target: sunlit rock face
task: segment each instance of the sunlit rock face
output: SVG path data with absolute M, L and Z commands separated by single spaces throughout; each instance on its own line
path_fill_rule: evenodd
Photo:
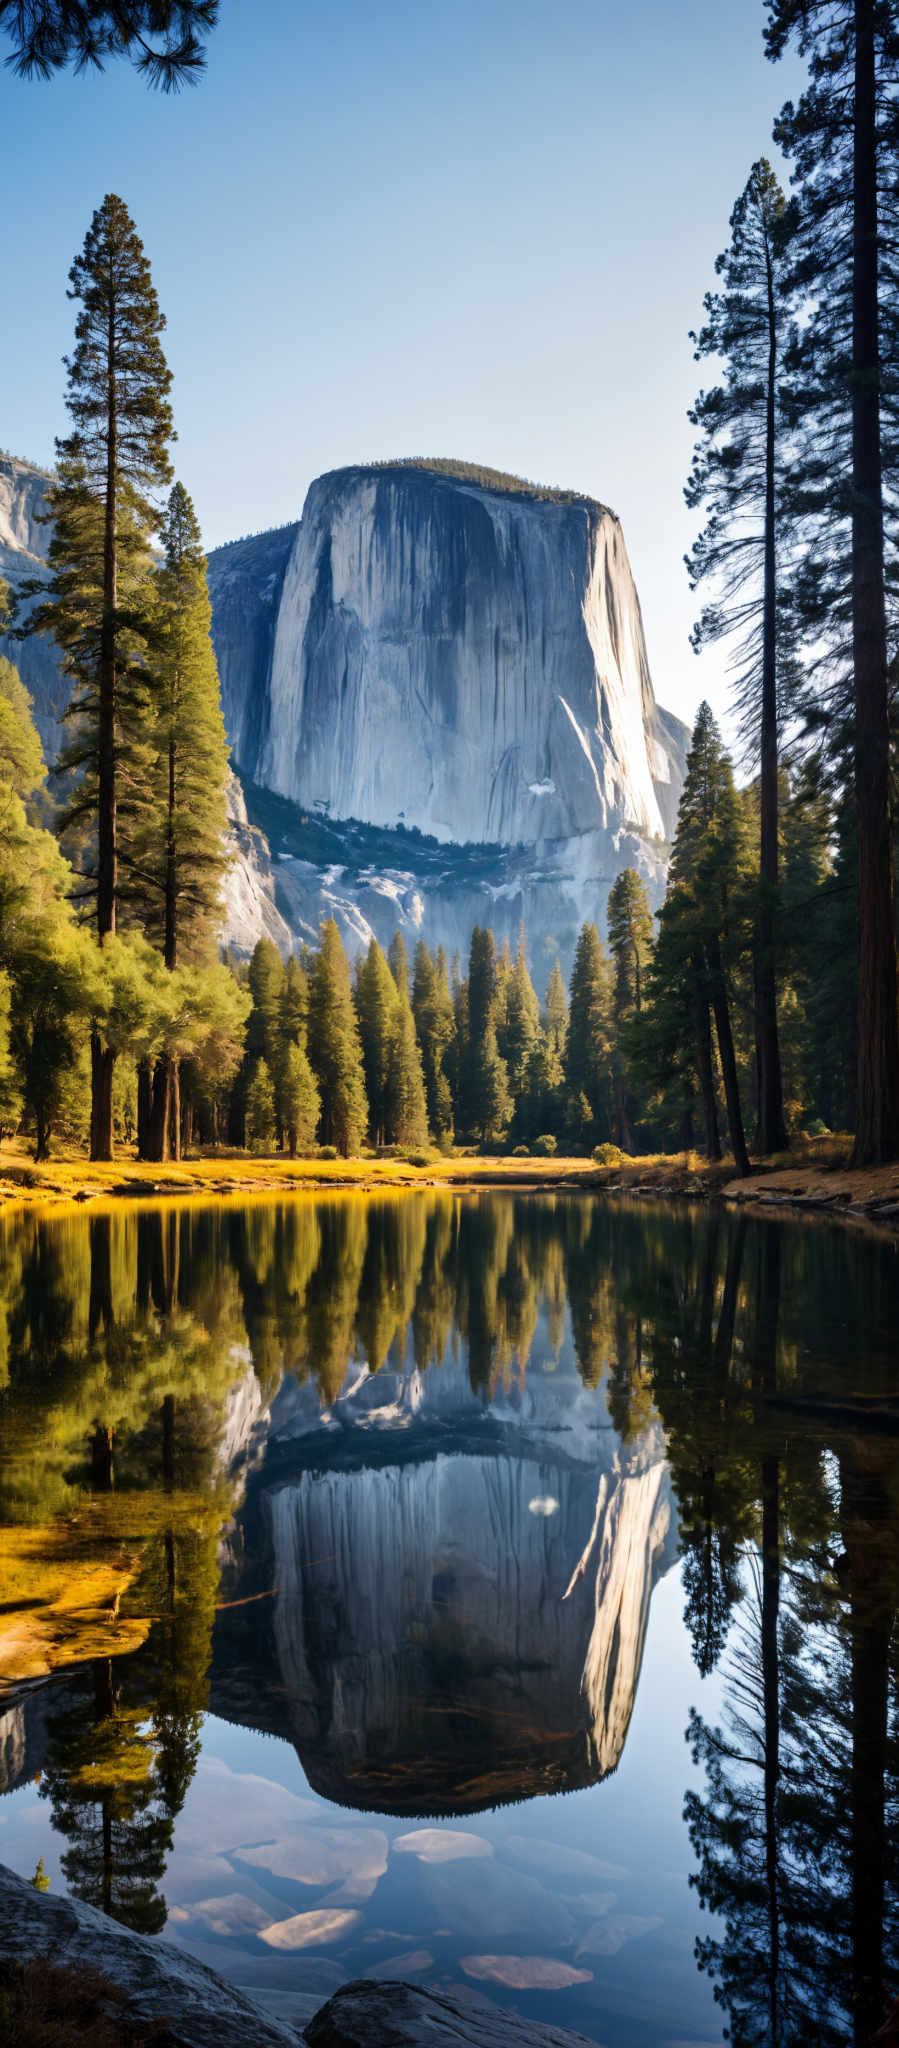
M 264 1584 L 277 1589 L 263 1644 L 256 1630 L 268 1603 L 228 1610 L 217 1632 L 212 1701 L 217 1710 L 292 1739 L 312 1787 L 338 1804 L 404 1815 L 465 1814 L 494 1804 L 582 1786 L 614 1770 L 623 1750 L 635 1698 L 653 1583 L 672 1555 L 672 1511 L 662 1440 L 654 1428 L 625 1450 L 608 1424 L 603 1401 L 572 1376 L 531 1374 L 484 1400 L 472 1394 L 464 1367 L 450 1360 L 438 1371 L 370 1374 L 358 1368 L 333 1408 L 320 1414 L 311 1388 L 285 1385 L 272 1410 L 270 1451 L 253 1505 L 256 1556 L 265 1551 Z
M 384 826 L 402 822 L 446 842 L 531 843 L 629 827 L 646 839 L 665 836 L 679 788 L 680 760 L 657 715 L 638 602 L 620 524 L 599 504 L 532 499 L 401 466 L 336 471 L 312 484 L 279 588 L 269 558 L 272 535 L 259 540 L 259 577 L 271 586 L 277 620 L 265 703 L 256 703 L 263 667 L 230 650 L 230 550 L 213 559 L 215 634 L 242 769 L 255 780 L 299 803 Z M 241 705 L 234 668 L 244 674 L 248 697 Z

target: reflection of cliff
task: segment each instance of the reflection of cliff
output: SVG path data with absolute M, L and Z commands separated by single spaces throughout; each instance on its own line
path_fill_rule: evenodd
M 636 1693 L 652 1584 L 668 1560 L 671 1511 L 661 1437 L 652 1431 L 622 1453 L 600 1393 L 585 1390 L 576 1377 L 529 1375 L 524 1388 L 484 1406 L 470 1399 L 466 1374 L 448 1366 L 426 1381 L 388 1374 L 365 1380 L 345 1399 L 337 1428 L 326 1416 L 308 1430 L 295 1403 L 254 1489 L 246 1556 L 267 1557 L 259 1582 L 278 1588 L 272 1614 L 267 1602 L 225 1611 L 217 1625 L 212 1694 L 215 1709 L 292 1739 L 313 1788 L 338 1803 L 401 1814 L 457 1813 L 583 1785 L 613 1770 L 622 1752 Z M 246 1563 L 231 1593 L 257 1585 Z
M 589 1475 L 527 1460 L 440 1455 L 430 1464 L 305 1478 L 274 1493 L 270 1506 L 278 1599 L 273 1628 L 291 1727 L 307 1774 L 317 1790 L 344 1803 L 397 1812 L 460 1811 L 582 1784 L 614 1767 L 623 1747 L 635 1693 L 653 1573 L 669 1523 L 662 1464 L 612 1485 L 604 1509 L 600 1553 L 564 1598 L 572 1564 L 589 1544 L 595 1494 Z M 304 1572 L 304 1557 L 323 1561 Z

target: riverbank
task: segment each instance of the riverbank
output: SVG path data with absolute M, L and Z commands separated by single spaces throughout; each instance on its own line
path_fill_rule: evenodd
M 0 1146 L 0 1213 L 19 1207 L 57 1208 L 122 1200 L 250 1198 L 344 1190 L 381 1194 L 416 1187 L 444 1187 L 457 1193 L 489 1188 L 527 1191 L 592 1190 L 639 1199 L 720 1200 L 748 1207 L 837 1214 L 899 1231 L 899 1164 L 864 1170 L 849 1167 L 850 1140 L 829 1138 L 799 1140 L 794 1150 L 755 1168 L 749 1180 L 734 1176 L 732 1159 L 711 1165 L 695 1153 L 660 1154 L 599 1164 L 590 1157 L 489 1156 L 464 1152 L 413 1157 L 363 1157 L 351 1159 L 264 1157 L 222 1152 L 164 1165 L 141 1162 L 127 1149 L 110 1164 L 96 1164 L 75 1153 L 38 1164 L 16 1146 Z

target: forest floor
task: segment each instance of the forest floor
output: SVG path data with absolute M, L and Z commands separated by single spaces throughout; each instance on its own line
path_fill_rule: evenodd
M 721 1199 L 754 1207 L 822 1211 L 875 1221 L 891 1229 L 899 1229 L 899 1164 L 869 1169 L 850 1168 L 851 1139 L 834 1137 L 797 1140 L 792 1150 L 755 1167 L 749 1180 L 735 1178 L 732 1158 L 710 1166 L 698 1153 L 658 1154 L 599 1163 L 588 1157 L 500 1157 L 468 1152 L 359 1157 L 354 1159 L 290 1158 L 222 1151 L 162 1165 L 139 1162 L 128 1147 L 111 1164 L 96 1164 L 73 1152 L 37 1165 L 17 1144 L 0 1145 L 0 1210 L 129 1199 L 263 1197 L 281 1194 L 335 1190 L 382 1193 L 415 1187 L 455 1189 L 594 1190 L 640 1198 Z

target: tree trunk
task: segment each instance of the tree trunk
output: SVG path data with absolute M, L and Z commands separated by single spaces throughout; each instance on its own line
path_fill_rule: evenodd
M 176 762 L 174 738 L 170 737 L 168 751 L 168 819 L 166 849 L 164 956 L 166 966 L 171 972 L 177 964 L 177 870 L 174 822 L 176 783 Z
M 775 931 L 778 878 L 778 768 L 776 582 L 776 506 L 775 487 L 777 330 L 772 260 L 766 234 L 766 262 L 769 346 L 767 397 L 760 790 L 760 821 L 761 831 L 759 897 L 754 965 L 755 1027 L 758 1080 L 758 1149 L 764 1157 L 787 1146 L 777 1017 Z
M 180 1061 L 175 1057 L 169 1057 L 167 1064 L 169 1071 L 169 1156 L 177 1162 L 181 1160 L 181 1114 Z
M 143 1059 L 138 1063 L 137 1078 L 137 1135 L 138 1157 L 142 1160 L 148 1160 L 153 1156 L 150 1150 L 152 1121 L 152 1069 L 148 1060 Z
M 103 601 L 100 632 L 99 673 L 97 843 L 97 931 L 100 939 L 115 931 L 117 879 L 116 711 L 117 499 L 118 448 L 114 302 L 111 298 L 108 321 L 107 356 L 107 456 L 103 566 Z M 112 1056 L 103 1045 L 96 1027 L 92 1034 L 90 1159 L 105 1161 L 113 1158 L 112 1097 Z
M 705 1149 L 709 1162 L 719 1162 L 722 1156 L 715 1097 L 711 1034 L 708 1003 L 702 985 L 705 979 L 701 961 L 696 960 L 694 964 L 697 982 L 695 1002 L 697 1049 L 697 1060 L 705 1126 Z
M 99 1032 L 95 1027 L 91 1036 L 91 1081 L 90 1158 L 94 1161 L 111 1161 L 114 1155 L 113 1112 L 113 1080 L 115 1053 L 104 1044 Z
M 726 986 L 718 936 L 709 940 L 708 949 L 712 988 L 712 1002 L 725 1091 L 730 1139 L 737 1172 L 740 1177 L 747 1177 L 750 1172 L 750 1163 L 745 1140 L 736 1063 Z
M 857 1120 L 853 1164 L 872 1165 L 899 1156 L 899 1020 L 891 838 L 880 387 L 875 21 L 875 0 L 855 0 L 855 62 L 853 213 L 853 363 L 852 386 L 853 497 L 852 524 L 852 609 L 855 698 L 855 780 L 858 829 L 858 901 L 859 935 Z
M 162 1163 L 167 1162 L 170 1156 L 171 1091 L 171 1064 L 167 1057 L 159 1057 L 153 1069 L 151 1109 L 146 1156 L 148 1160 Z

